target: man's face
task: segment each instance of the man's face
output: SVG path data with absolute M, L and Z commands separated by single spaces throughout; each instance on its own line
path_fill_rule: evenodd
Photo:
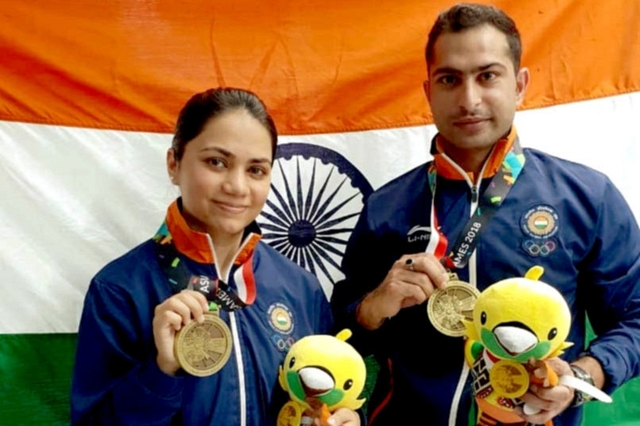
M 516 75 L 510 53 L 507 39 L 504 34 L 491 25 L 483 25 L 457 33 L 444 33 L 437 40 L 434 46 L 433 61 L 430 65 L 429 80 L 425 84 L 425 89 L 438 130 L 445 139 L 444 144 L 445 152 L 466 155 L 472 152 L 487 153 L 496 141 L 508 133 L 513 121 L 516 109 L 522 100 L 528 81 L 528 70 L 522 68 Z

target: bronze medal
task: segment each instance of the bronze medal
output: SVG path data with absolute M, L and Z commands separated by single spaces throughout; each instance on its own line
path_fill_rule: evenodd
M 232 342 L 231 331 L 216 311 L 205 313 L 205 319 L 203 323 L 191 322 L 177 333 L 174 344 L 174 354 L 182 369 L 189 374 L 200 377 L 212 375 L 221 369 L 227 362 L 231 353 Z
M 459 337 L 464 335 L 466 330 L 463 319 L 473 321 L 473 309 L 476 301 L 480 295 L 479 291 L 468 283 L 458 280 L 456 273 L 450 273 L 450 279 L 445 289 L 436 289 L 429 298 L 427 305 L 427 311 L 430 321 L 437 330 L 446 335 L 453 337 Z

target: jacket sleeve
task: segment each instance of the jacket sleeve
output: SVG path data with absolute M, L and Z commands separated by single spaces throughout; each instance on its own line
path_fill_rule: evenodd
M 606 374 L 605 391 L 610 393 L 626 381 L 640 374 L 640 230 L 632 212 L 620 192 L 609 181 L 602 199 L 597 229 L 592 230 L 595 238 L 587 264 L 586 273 L 581 273 L 579 291 L 584 290 L 583 299 L 586 303 L 588 317 L 597 336 L 587 349 L 587 353 L 600 361 Z
M 339 330 L 335 330 L 335 326 L 332 311 L 330 306 L 329 301 L 324 292 L 324 290 L 321 290 L 321 295 L 318 299 L 317 304 L 318 305 L 317 312 L 319 313 L 318 318 L 318 323 L 316 327 L 316 334 L 336 334 Z M 318 285 L 321 289 L 321 285 L 318 281 Z
M 356 317 L 356 308 L 367 293 L 375 289 L 384 279 L 395 260 L 403 254 L 401 246 L 396 239 L 377 230 L 374 223 L 369 220 L 368 207 L 366 204 L 348 241 L 341 268 L 346 277 L 336 284 L 331 298 L 331 304 L 337 329 L 350 328 L 354 334 L 349 342 L 365 356 L 384 349 L 385 336 L 388 328 L 386 323 L 380 328 L 374 331 L 367 330 L 358 323 Z
M 155 347 L 150 326 L 151 318 L 146 325 L 136 319 L 139 314 L 130 296 L 121 287 L 105 284 L 94 278 L 86 296 L 78 336 L 78 343 L 71 390 L 71 419 L 73 425 L 169 425 L 181 408 L 183 378 L 168 376 L 159 369 L 155 360 Z

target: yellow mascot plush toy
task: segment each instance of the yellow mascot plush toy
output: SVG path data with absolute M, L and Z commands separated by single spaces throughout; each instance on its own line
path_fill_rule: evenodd
M 305 423 L 305 410 L 321 407 L 323 425 L 332 412 L 341 407 L 349 408 L 355 410 L 361 407 L 365 400 L 359 398 L 366 382 L 366 367 L 362 356 L 346 341 L 351 335 L 351 330 L 345 329 L 336 336 L 324 335 L 313 335 L 305 337 L 294 343 L 288 352 L 283 364 L 279 369 L 279 382 L 283 389 L 288 392 L 290 400 L 279 412 L 277 426 L 298 426 Z
M 506 279 L 492 285 L 482 292 L 475 303 L 473 311 L 473 321 L 465 321 L 466 330 L 465 357 L 473 376 L 473 391 L 478 408 L 477 425 L 512 424 L 526 424 L 514 411 L 515 406 L 524 405 L 518 398 L 527 391 L 531 382 L 544 386 L 556 386 L 559 377 L 543 361 L 560 355 L 571 343 L 566 342 L 571 324 L 571 315 L 569 307 L 560 292 L 553 287 L 539 280 L 544 268 L 534 266 L 521 278 Z M 543 380 L 532 375 L 532 370 L 541 368 L 547 372 Z

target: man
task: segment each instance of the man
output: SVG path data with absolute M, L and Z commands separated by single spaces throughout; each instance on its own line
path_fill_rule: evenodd
M 391 386 L 383 404 L 369 411 L 372 425 L 396 424 L 403 419 L 427 425 L 464 425 L 475 421 L 469 373 L 463 358 L 463 338 L 446 336 L 435 329 L 428 318 L 426 304 L 435 289 L 446 289 L 449 269 L 481 291 L 501 279 L 522 276 L 533 265 L 544 267 L 543 280 L 560 290 L 570 307 L 574 319 L 568 341 L 575 344 L 550 364 L 559 375 L 575 376 L 609 393 L 640 372 L 640 230 L 626 202 L 607 177 L 591 169 L 532 149 L 521 150 L 513 123 L 516 108 L 523 100 L 530 78 L 528 69 L 520 68 L 521 42 L 516 26 L 508 16 L 492 6 L 460 4 L 440 14 L 431 30 L 426 49 L 428 79 L 423 85 L 439 133 L 432 142 L 434 161 L 410 171 L 377 190 L 366 203 L 342 261 L 346 279 L 337 284 L 331 301 L 339 324 L 354 329 L 353 343 L 366 353 L 371 352 L 390 369 Z M 540 424 L 552 419 L 556 426 L 581 424 L 581 406 L 590 396 L 563 385 L 553 387 L 531 386 L 521 400 L 532 410 L 514 409 L 523 422 Z M 588 345 L 584 342 L 586 313 L 599 337 Z M 498 195 L 502 201 L 492 205 L 487 199 Z

